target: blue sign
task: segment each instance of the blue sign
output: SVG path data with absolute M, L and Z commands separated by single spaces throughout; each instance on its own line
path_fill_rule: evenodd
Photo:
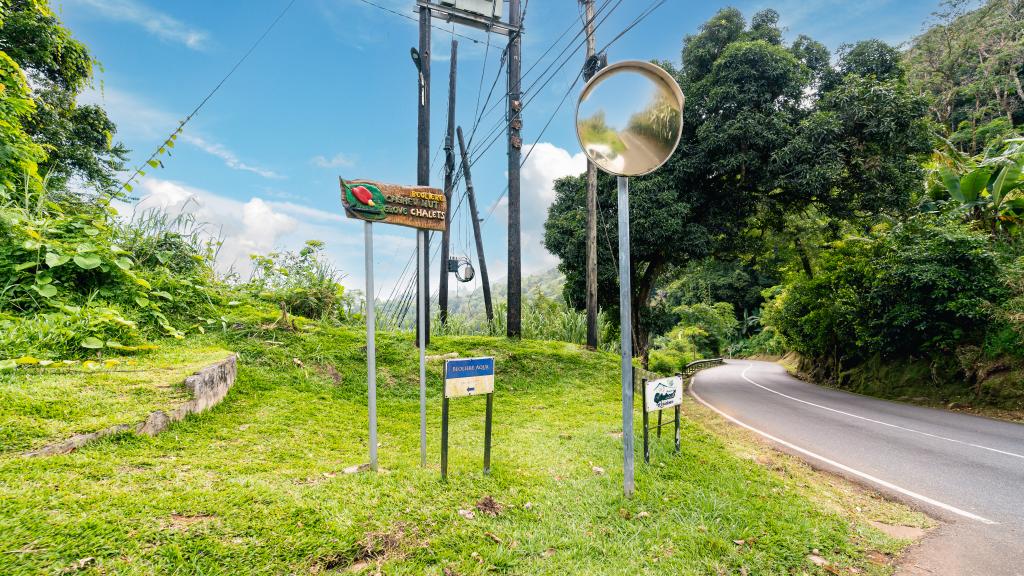
M 460 359 L 448 360 L 446 363 L 446 379 L 482 376 L 493 376 L 494 372 L 494 358 L 474 358 L 472 359 Z
M 494 389 L 494 360 L 492 356 L 485 358 L 479 358 L 447 360 L 445 364 L 445 391 L 446 397 L 466 396 L 492 393 Z

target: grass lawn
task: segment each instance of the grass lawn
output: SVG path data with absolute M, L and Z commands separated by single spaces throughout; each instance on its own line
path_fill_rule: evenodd
M 417 357 L 409 336 L 379 335 L 380 473 L 344 474 L 344 468 L 366 461 L 365 356 L 360 329 L 315 328 L 304 333 L 230 333 L 215 345 L 241 352 L 239 379 L 224 403 L 206 413 L 190 417 L 154 438 L 125 434 L 108 438 L 67 456 L 28 458 L 9 452 L 0 455 L 0 575 L 76 572 L 82 574 L 294 574 L 379 571 L 388 574 L 775 574 L 888 573 L 892 569 L 877 560 L 899 552 L 906 543 L 889 538 L 849 511 L 861 498 L 878 518 L 921 519 L 894 504 L 815 483 L 816 472 L 772 468 L 744 455 L 742 439 L 714 436 L 697 414 L 684 422 L 682 454 L 673 455 L 668 439 L 654 447 L 651 467 L 638 463 L 636 496 L 628 501 L 621 496 L 621 438 L 616 434 L 620 413 L 617 357 L 564 344 L 467 337 L 434 339 L 431 352 L 495 356 L 498 371 L 491 476 L 482 477 L 483 398 L 453 399 L 449 483 L 439 481 L 440 362 L 429 368 L 429 468 L 419 468 Z M 813 553 L 831 564 L 819 567 L 807 557 Z M 0 420 L 6 427 L 12 411 L 6 406 Z M 488 496 L 499 506 L 476 508 Z

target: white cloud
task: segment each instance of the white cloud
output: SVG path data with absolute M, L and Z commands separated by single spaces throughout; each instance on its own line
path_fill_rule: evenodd
M 153 105 L 130 93 L 107 87 L 101 90 L 93 89 L 85 91 L 79 98 L 79 103 L 102 106 L 117 126 L 119 137 L 151 141 L 155 143 L 164 141 L 178 125 L 179 121 L 176 116 Z M 265 167 L 242 161 L 235 152 L 203 135 L 190 125 L 181 137 L 181 141 L 222 160 L 227 167 L 236 170 L 250 172 L 268 179 L 284 179 L 285 177 Z
M 355 163 L 351 157 L 343 153 L 339 153 L 330 158 L 328 158 L 322 155 L 318 155 L 311 159 L 311 163 L 316 166 L 322 168 L 352 167 Z
M 348 221 L 339 208 L 339 212 L 335 213 L 289 202 L 283 202 L 271 201 L 270 205 L 283 211 L 317 222 L 333 222 L 335 223 Z
M 278 210 L 269 203 L 259 198 L 253 198 L 245 202 L 228 198 L 175 182 L 146 177 L 141 183 L 143 196 L 134 209 L 138 214 L 148 209 L 155 208 L 175 216 L 182 213 L 192 213 L 197 222 L 206 225 L 205 233 L 212 238 L 220 238 L 224 241 L 219 254 L 218 267 L 223 271 L 233 268 L 246 276 L 249 271 L 249 255 L 256 253 L 266 253 L 277 248 L 281 237 L 296 230 L 300 224 L 297 218 Z
M 141 181 L 139 189 L 144 195 L 135 206 L 118 206 L 119 211 L 127 217 L 155 207 L 173 216 L 184 213 L 192 214 L 196 222 L 205 225 L 204 234 L 223 241 L 216 266 L 222 274 L 233 270 L 245 281 L 251 272 L 250 255 L 283 250 L 298 250 L 306 240 L 315 239 L 326 242 L 325 256 L 344 276 L 342 283 L 351 288 L 363 289 L 364 283 L 363 231 L 361 222 L 346 218 L 342 213 L 339 200 L 335 211 L 287 202 L 272 201 L 257 197 L 241 200 L 230 198 L 182 183 L 147 177 Z M 397 279 L 408 255 L 415 247 L 415 237 L 411 230 L 397 227 L 374 227 L 376 282 L 378 290 L 386 296 Z
M 89 88 L 78 97 L 79 104 L 96 105 L 102 107 L 117 126 L 117 136 L 122 137 L 155 140 L 165 138 L 176 128 L 179 119 L 174 115 L 158 108 L 127 92 L 121 91 L 108 86 L 101 89 Z
M 208 33 L 188 25 L 166 14 L 153 9 L 136 0 L 71 0 L 78 3 L 92 8 L 107 18 L 137 25 L 161 39 L 182 44 L 194 50 L 201 50 L 206 46 L 208 39 Z
M 195 134 L 183 133 L 182 139 L 186 142 L 207 153 L 223 160 L 225 165 L 234 170 L 245 171 L 256 174 L 264 178 L 273 179 L 283 179 L 284 177 L 269 169 L 256 165 L 249 164 L 240 160 L 236 154 L 221 144 L 209 141 Z
M 586 171 L 586 156 L 581 152 L 575 154 L 549 143 L 538 143 L 531 146 L 524 146 L 523 154 L 529 156 L 521 171 L 522 258 L 524 275 L 548 270 L 558 264 L 558 259 L 543 247 L 544 223 L 547 219 L 548 209 L 555 199 L 554 181 L 565 176 L 580 175 Z M 495 210 L 495 214 L 503 212 L 507 222 L 507 201 Z

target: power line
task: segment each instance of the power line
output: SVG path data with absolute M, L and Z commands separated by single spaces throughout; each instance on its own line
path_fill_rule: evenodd
M 605 51 L 610 46 L 620 39 L 634 27 L 656 10 L 662 6 L 667 0 L 656 0 L 630 24 L 611 40 L 602 47 L 598 52 L 599 53 Z
M 173 146 L 173 142 L 186 125 L 206 104 L 212 98 L 264 40 L 296 2 L 298 0 L 291 0 L 243 55 L 220 81 L 192 111 L 184 120 L 180 121 L 178 127 L 151 155 L 143 164 L 136 168 L 132 175 L 121 185 L 119 192 L 130 188 L 131 184 L 142 172 L 144 166 L 151 165 L 156 161 L 156 157 L 166 150 L 165 146 Z
M 359 0 L 363 3 L 377 8 L 384 11 L 418 23 L 419 19 L 410 15 L 402 13 L 369 0 Z M 430 27 L 443 31 L 479 44 L 480 40 L 455 32 L 452 30 L 447 30 L 431 23 Z
M 657 9 L 661 7 L 667 0 L 654 0 L 648 8 L 641 12 L 633 21 L 602 48 L 598 53 L 602 52 L 625 35 L 629 31 L 646 18 Z M 548 120 L 537 139 L 541 138 L 548 127 L 563 105 L 569 93 L 571 93 L 576 83 L 582 75 L 582 69 L 577 75 L 569 89 L 564 95 L 558 106 Z M 507 188 L 493 205 L 485 221 L 490 217 L 494 210 L 507 193 L 509 188 Z M 534 145 L 523 160 L 523 166 L 536 146 L 536 141 Z M 532 98 L 523 104 L 523 110 L 532 100 Z M 623 1 L 619 0 L 612 12 Z M 608 15 L 612 14 L 609 11 Z
M 525 92 L 529 92 L 542 78 L 547 77 L 543 84 L 524 101 L 520 114 L 530 105 L 541 92 L 556 76 L 572 58 L 578 50 L 582 48 L 586 41 L 584 37 L 574 51 L 564 58 L 548 77 L 548 72 L 552 70 L 558 58 L 562 57 L 571 45 L 567 46 L 534 82 Z M 508 124 L 509 119 L 505 118 L 494 125 L 485 138 L 487 144 L 471 151 L 471 155 L 476 157 L 471 161 L 471 165 L 496 142 L 502 131 Z M 615 4 L 596 26 L 595 30 L 601 27 L 624 0 L 617 0 Z M 610 5 L 609 1 L 602 8 Z M 576 41 L 575 37 L 572 42 Z
M 576 41 L 580 43 L 576 48 L 577 52 L 586 42 L 585 36 L 580 41 L 582 31 L 578 31 L 570 41 L 554 59 L 539 75 L 533 82 L 524 89 L 522 93 L 530 93 L 540 80 L 545 77 L 559 59 L 563 57 Z M 540 62 L 558 45 L 568 32 L 574 29 L 576 21 L 572 21 L 555 42 L 551 44 L 526 72 L 522 77 L 527 78 Z M 596 27 L 600 27 L 619 6 L 623 0 L 617 0 L 614 7 L 603 17 Z M 612 0 L 607 0 L 598 10 L 594 17 L 595 21 L 611 4 Z M 556 73 L 571 59 L 574 52 L 563 60 Z M 497 108 L 497 103 L 486 111 L 487 115 Z M 499 120 L 498 126 L 502 125 Z

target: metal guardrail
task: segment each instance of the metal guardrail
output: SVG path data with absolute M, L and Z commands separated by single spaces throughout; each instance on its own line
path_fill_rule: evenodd
M 686 378 L 690 378 L 697 372 L 704 369 L 722 365 L 725 363 L 723 358 L 716 358 L 712 359 L 703 359 L 692 362 L 686 365 L 678 374 Z M 634 366 L 634 382 L 637 383 L 644 379 L 651 380 L 661 378 L 665 376 L 639 367 Z
M 697 372 L 703 369 L 725 364 L 723 358 L 715 358 L 711 359 L 698 360 L 690 363 L 685 366 L 682 373 L 685 377 L 692 377 Z

